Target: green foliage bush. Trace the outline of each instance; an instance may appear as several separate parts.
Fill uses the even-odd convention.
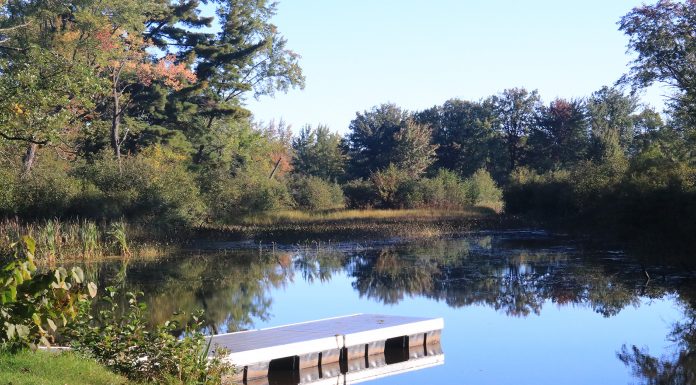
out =
[[[243,170],[233,177],[220,168],[207,171],[204,175],[206,187],[205,199],[211,218],[223,221],[231,221],[242,215],[293,207],[293,200],[287,185],[284,181],[273,178],[269,179],[268,175]]]
[[[632,159],[629,165],[606,162],[583,162],[571,169],[538,174],[525,169],[517,169],[504,193],[506,210],[510,214],[531,214],[538,216],[609,231],[619,236],[634,237],[639,234],[642,239],[654,238],[662,243],[671,239],[681,242],[693,236],[696,226],[693,219],[696,215],[696,169],[685,162],[676,162],[653,149],[648,149]]]
[[[223,377],[233,372],[232,366],[222,359],[227,352],[222,349],[212,349],[202,332],[203,325],[199,315],[194,315],[192,324],[182,325],[174,321],[168,321],[161,325],[150,325],[147,321],[147,306],[138,300],[138,294],[126,293],[127,306],[122,309],[119,303],[117,290],[107,287],[108,294],[102,298],[105,306],[93,317],[88,306],[82,307],[82,316],[69,329],[70,344],[76,351],[94,359],[116,372],[122,374],[135,381],[161,383],[192,384],[220,384]],[[184,337],[179,339],[175,335],[183,331]]]
[[[621,180],[621,175],[611,166],[605,163],[598,163],[591,161],[582,162],[569,170],[558,170],[540,174],[525,168],[521,168],[512,173],[510,182],[505,192],[505,204],[507,213],[518,214],[527,212],[542,216],[566,218],[571,216],[597,214],[605,212],[605,201],[614,196]]]
[[[463,180],[453,171],[440,169],[434,177],[416,179],[408,172],[391,166],[384,170],[374,173],[371,180],[384,208],[423,208],[460,209],[473,206],[485,206],[497,209],[502,206],[502,192],[486,170],[479,170],[470,178]]]
[[[502,201],[503,192],[497,185],[489,173],[484,169],[478,169],[470,178],[466,180],[467,188],[467,195],[469,203],[476,206],[499,207]]]
[[[14,187],[11,211],[14,215],[33,219],[61,216],[71,211],[73,202],[79,199],[81,181],[69,174],[65,165],[55,159],[48,157],[44,161],[38,163],[29,175],[23,175],[18,171],[9,177]]]
[[[403,208],[408,206],[407,197],[412,189],[414,181],[414,176],[404,169],[400,169],[393,164],[389,164],[388,168],[372,173],[370,178],[378,195],[382,207],[389,208]]]
[[[468,195],[468,185],[454,172],[443,169],[440,169],[435,177],[431,178],[424,178],[413,184],[411,189],[406,194],[406,206],[413,208],[425,207],[436,208],[462,208],[472,205]]]
[[[160,146],[154,146],[142,153],[131,157],[123,158],[121,166],[107,155],[83,164],[75,172],[83,182],[82,196],[74,205],[73,210],[77,215],[95,218],[117,219],[121,217],[150,220],[165,224],[190,223],[202,214],[204,208],[196,182],[193,176],[187,169],[184,156],[176,154]]]
[[[73,267],[69,271],[64,268],[59,268],[46,274],[34,275],[36,268],[34,261],[35,241],[26,235],[22,240],[14,245],[15,252],[0,269],[0,320],[2,324],[0,331],[0,349],[15,350],[39,345],[50,346],[53,342],[57,331],[69,325],[78,316],[78,305],[87,301],[87,298],[96,296],[96,286],[92,283],[85,283],[83,271],[78,267]]]
[[[290,187],[292,196],[298,208],[309,210],[325,210],[340,209],[345,207],[345,199],[343,191],[339,185],[335,183],[328,182],[318,177],[310,176],[295,176],[290,182]]]
[[[0,169],[0,215],[7,217],[15,215],[30,219],[65,217],[75,217],[113,220],[123,218],[149,220],[164,224],[190,223],[204,211],[198,187],[192,173],[188,171],[185,157],[159,146],[154,146],[137,155],[123,158],[120,167],[117,161],[106,155],[71,163],[47,156],[39,161],[29,175],[6,169]]]
[[[539,174],[527,168],[518,168],[511,173],[510,181],[503,194],[506,213],[513,214],[546,212],[551,215],[564,216],[574,210],[575,204],[572,197],[572,189],[569,183],[569,172],[551,172],[544,174]]]
[[[359,209],[368,209],[379,206],[379,198],[378,193],[374,185],[370,180],[360,179],[356,179],[349,181],[342,186],[346,199],[346,206],[350,208]]]
[[[423,208],[460,209],[473,206],[486,206],[496,209],[502,208],[502,191],[491,177],[489,173],[484,170],[479,170],[470,178],[463,180],[453,171],[442,169],[432,178],[415,178],[408,172],[391,165],[384,170],[373,173],[369,181],[357,180],[347,183],[343,186],[347,199],[349,207],[367,208],[371,207],[398,208]]]

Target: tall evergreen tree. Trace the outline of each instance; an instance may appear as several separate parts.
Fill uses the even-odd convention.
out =
[[[71,111],[80,111],[82,121],[89,118],[88,130],[82,134],[82,151],[97,151],[109,145],[117,159],[125,147],[130,152],[154,142],[178,140],[184,149],[197,149],[196,160],[207,159],[209,133],[237,120],[247,120],[250,114],[243,106],[245,95],[262,96],[304,85],[304,78],[298,64],[298,55],[286,48],[286,41],[269,21],[275,12],[275,3],[253,0],[223,0],[211,1],[185,0],[174,2],[163,0],[94,0],[53,2],[9,0],[0,6],[0,65],[5,73],[12,72],[11,68],[22,68],[21,63],[56,63],[28,59],[26,47],[37,47],[65,62],[73,72],[86,67],[82,72],[69,77],[68,87],[85,78],[84,71],[89,72],[101,82],[101,86],[91,85],[88,100],[92,105],[78,106],[75,91],[56,91],[70,97]],[[7,138],[22,138],[33,146],[47,141],[40,136],[14,132],[11,124],[0,124],[0,132]],[[203,3],[217,7],[217,18],[200,16]],[[11,118],[13,104],[9,102],[0,114]],[[214,22],[219,26],[220,33],[209,32]],[[13,86],[6,76],[6,87],[9,95]],[[55,105],[45,111],[64,111]],[[50,132],[59,132],[63,128],[53,127]],[[66,99],[54,98],[57,103]]]

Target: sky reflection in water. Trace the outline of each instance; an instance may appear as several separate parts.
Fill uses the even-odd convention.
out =
[[[206,309],[211,329],[219,332],[254,327],[265,327],[355,313],[375,313],[445,318],[442,342],[446,365],[376,380],[369,384],[475,384],[602,383],[621,384],[645,382],[649,378],[669,378],[668,384],[693,380],[693,363],[688,353],[696,340],[691,327],[675,328],[676,323],[690,324],[694,292],[690,278],[648,261],[623,258],[620,254],[586,250],[570,240],[533,233],[500,233],[470,236],[464,239],[369,247],[359,251],[313,248],[259,253],[257,249],[166,260],[129,266],[105,265],[98,270],[102,286],[120,278],[122,287],[143,291],[157,321],[178,310]],[[652,279],[647,281],[644,268],[649,271]]]

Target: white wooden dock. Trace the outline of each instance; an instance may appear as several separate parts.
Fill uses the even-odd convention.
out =
[[[295,373],[308,372],[304,369],[317,368],[307,373],[319,373],[317,379],[327,379],[342,375],[346,381],[350,376],[356,377],[349,382],[357,382],[357,372],[362,372],[362,376],[372,377],[381,371],[392,372],[396,367],[384,368],[389,364],[390,350],[410,352],[410,348],[427,356],[422,362],[433,364],[444,361],[444,357],[434,353],[427,355],[428,347],[439,346],[440,333],[444,326],[443,318],[425,318],[392,316],[369,314],[352,315],[294,324],[264,329],[216,335],[212,336],[212,345],[224,347],[231,352],[226,359],[237,367],[238,374],[235,380],[251,383],[254,378],[263,381],[270,371],[279,370]],[[348,366],[356,360],[368,365],[363,371],[349,371]],[[375,364],[371,366],[369,358],[385,361],[384,365]],[[417,363],[410,362],[403,367],[419,367]],[[330,373],[324,370],[335,365],[337,369]]]

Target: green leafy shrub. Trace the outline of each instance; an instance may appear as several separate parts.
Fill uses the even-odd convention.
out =
[[[514,172],[505,192],[505,203],[506,211],[513,214],[531,214],[538,217],[585,226],[621,237],[632,238],[640,236],[642,241],[653,239],[665,247],[691,238],[696,228],[693,219],[696,214],[696,192],[694,185],[696,170],[685,163],[676,162],[653,148],[649,148],[634,158],[627,169],[622,163],[601,163],[594,161],[583,162],[570,169],[537,174],[525,169],[519,169]]]
[[[296,176],[291,180],[290,185],[292,195],[296,205],[300,208],[308,210],[323,210],[340,209],[345,207],[345,199],[342,189],[338,184],[328,182],[318,177],[310,176]]]
[[[17,175],[14,184],[14,201],[13,213],[22,217],[35,219],[40,218],[49,218],[63,216],[69,213],[75,200],[79,198],[81,187],[80,180],[69,174],[64,164],[48,157],[42,162],[38,162],[30,174],[22,176]]]
[[[96,218],[118,219],[122,217],[131,218],[141,218],[164,224],[174,224],[191,222],[202,214],[203,206],[198,187],[193,176],[187,169],[185,163],[185,156],[179,155],[161,146],[152,146],[142,153],[132,157],[123,158],[121,168],[116,161],[107,156],[85,163],[75,171],[84,182],[81,199],[74,204],[73,211],[81,216]]]
[[[206,191],[205,198],[211,217],[225,221],[233,220],[241,215],[289,208],[293,206],[293,200],[286,184],[281,180],[271,179],[267,176],[257,172],[245,171],[237,173],[234,177],[230,175],[221,168],[206,171],[203,176]]]
[[[138,295],[126,292],[127,308],[121,308],[118,303],[116,289],[107,288],[107,295],[102,298],[105,305],[94,317],[86,306],[82,309],[84,316],[71,326],[69,333],[71,340],[70,344],[76,351],[91,357],[116,372],[136,381],[160,383],[205,384],[219,384],[224,376],[232,373],[233,369],[223,358],[226,353],[223,349],[215,349],[210,356],[211,345],[201,332],[203,325],[199,315],[194,315],[192,324],[182,325],[172,320],[156,326],[150,325],[147,321],[147,306],[138,300]],[[183,330],[184,338],[174,337]]]
[[[243,185],[246,187],[241,193],[238,207],[244,212],[262,212],[276,210],[286,208],[292,206],[292,200],[290,194],[286,185],[282,182],[270,179],[257,179],[248,184]]]
[[[513,214],[528,213],[545,216],[550,215],[562,217],[568,215],[575,210],[575,205],[572,187],[569,183],[570,174],[564,171],[539,174],[527,168],[518,168],[511,174],[510,181],[504,192],[505,209],[507,213]]]
[[[488,173],[484,170],[479,170],[470,178],[463,180],[453,171],[442,169],[432,178],[415,178],[405,170],[400,170],[392,165],[386,169],[372,174],[371,180],[374,190],[379,198],[380,205],[387,208],[424,208],[457,209],[474,206],[486,206],[498,210],[502,208],[502,192]],[[353,191],[347,188],[349,198]]]
[[[342,186],[346,199],[346,204],[348,208],[369,209],[378,206],[380,202],[378,193],[373,183],[369,180],[360,179],[356,179],[348,182]]]
[[[390,208],[402,208],[407,206],[406,197],[408,193],[413,187],[412,185],[414,177],[406,170],[400,169],[391,163],[386,169],[372,173],[370,179],[372,182],[383,207]]]
[[[32,238],[25,236],[22,240],[14,245],[15,250],[13,255],[0,271],[0,320],[2,324],[0,331],[0,347],[13,350],[40,345],[49,346],[53,343],[57,331],[69,325],[78,316],[78,305],[85,302],[96,295],[96,285],[84,282],[84,272],[78,267],[74,267],[69,271],[64,268],[59,268],[47,274],[32,276],[36,269],[34,262],[35,243]]]
[[[479,169],[469,178],[466,181],[468,191],[467,192],[468,201],[473,205],[490,207],[496,209],[502,208],[502,202],[503,194],[501,189],[497,185],[489,173],[484,169]]]
[[[415,208],[463,208],[471,205],[468,193],[468,185],[462,181],[456,173],[444,169],[440,169],[435,177],[421,179],[417,183],[407,194],[406,201],[408,207]]]

